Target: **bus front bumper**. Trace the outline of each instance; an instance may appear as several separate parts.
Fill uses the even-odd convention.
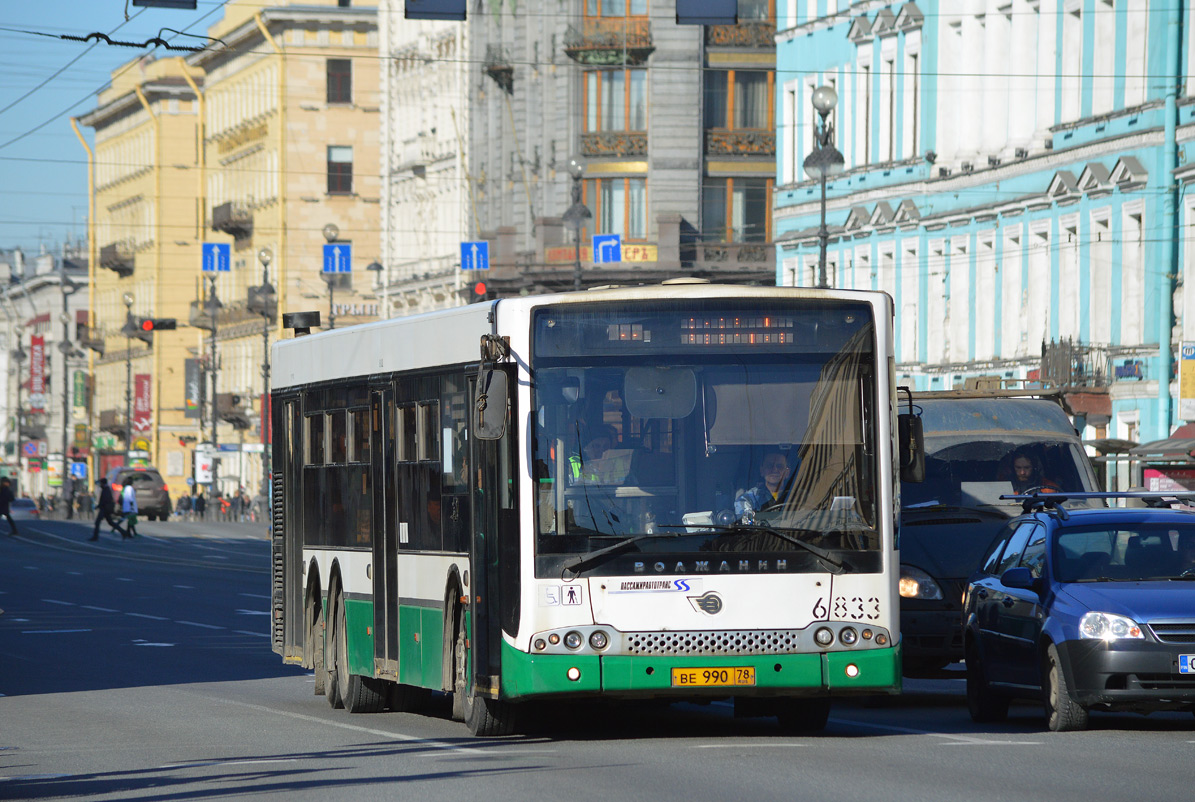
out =
[[[599,696],[631,698],[659,697],[681,699],[699,697],[896,694],[901,690],[901,647],[818,653],[713,657],[526,654],[504,642],[502,652],[501,698],[514,699],[548,696]],[[754,684],[687,685],[673,669],[698,671],[698,681],[707,679],[706,670],[752,668]],[[736,674],[730,671],[724,678],[733,682]],[[710,674],[715,680],[724,675]]]

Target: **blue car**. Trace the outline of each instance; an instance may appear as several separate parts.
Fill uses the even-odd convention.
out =
[[[968,708],[975,722],[991,722],[1005,719],[1012,697],[1038,698],[1043,702],[1051,731],[1084,730],[1090,709],[1147,712],[1162,710],[1195,711],[1195,512],[1156,507],[1066,509],[1063,494],[1027,502],[1031,510],[1004,525],[967,585],[964,603],[964,641]],[[1082,493],[1067,496],[1089,498],[1098,494]]]

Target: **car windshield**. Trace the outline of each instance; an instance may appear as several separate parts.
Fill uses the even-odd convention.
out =
[[[1119,524],[1114,527],[1085,527],[1059,530],[1052,548],[1053,571],[1058,582],[1133,581],[1179,579],[1195,577],[1195,523],[1178,525],[1142,524]]]
[[[658,304],[592,308],[578,305],[540,310],[535,317],[535,409],[533,455],[537,494],[537,575],[559,576],[563,567],[582,565],[596,573],[628,573],[644,560],[668,560],[668,568],[742,555],[781,554],[789,571],[823,565],[816,555],[784,538],[793,536],[817,547],[861,555],[847,566],[855,570],[880,570],[876,509],[874,329],[869,306],[856,303],[822,304],[808,312],[754,301],[739,308],[721,301],[695,315],[691,304],[671,312]],[[593,553],[635,539],[594,559]]]

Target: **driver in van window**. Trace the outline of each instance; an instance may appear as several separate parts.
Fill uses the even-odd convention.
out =
[[[1046,478],[1040,461],[1036,456],[1024,451],[1018,451],[1013,454],[1012,467],[1012,483],[1015,493],[1023,493],[1036,489],[1046,492],[1056,492],[1060,489],[1056,483]]]

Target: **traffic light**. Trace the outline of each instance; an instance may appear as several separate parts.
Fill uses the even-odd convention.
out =
[[[488,300],[487,287],[484,281],[476,281],[472,287],[472,301],[476,302]]]
[[[162,330],[173,330],[177,329],[177,320],[173,318],[160,318],[156,319],[150,318],[145,318],[140,321],[140,328],[146,332],[152,332]]]

